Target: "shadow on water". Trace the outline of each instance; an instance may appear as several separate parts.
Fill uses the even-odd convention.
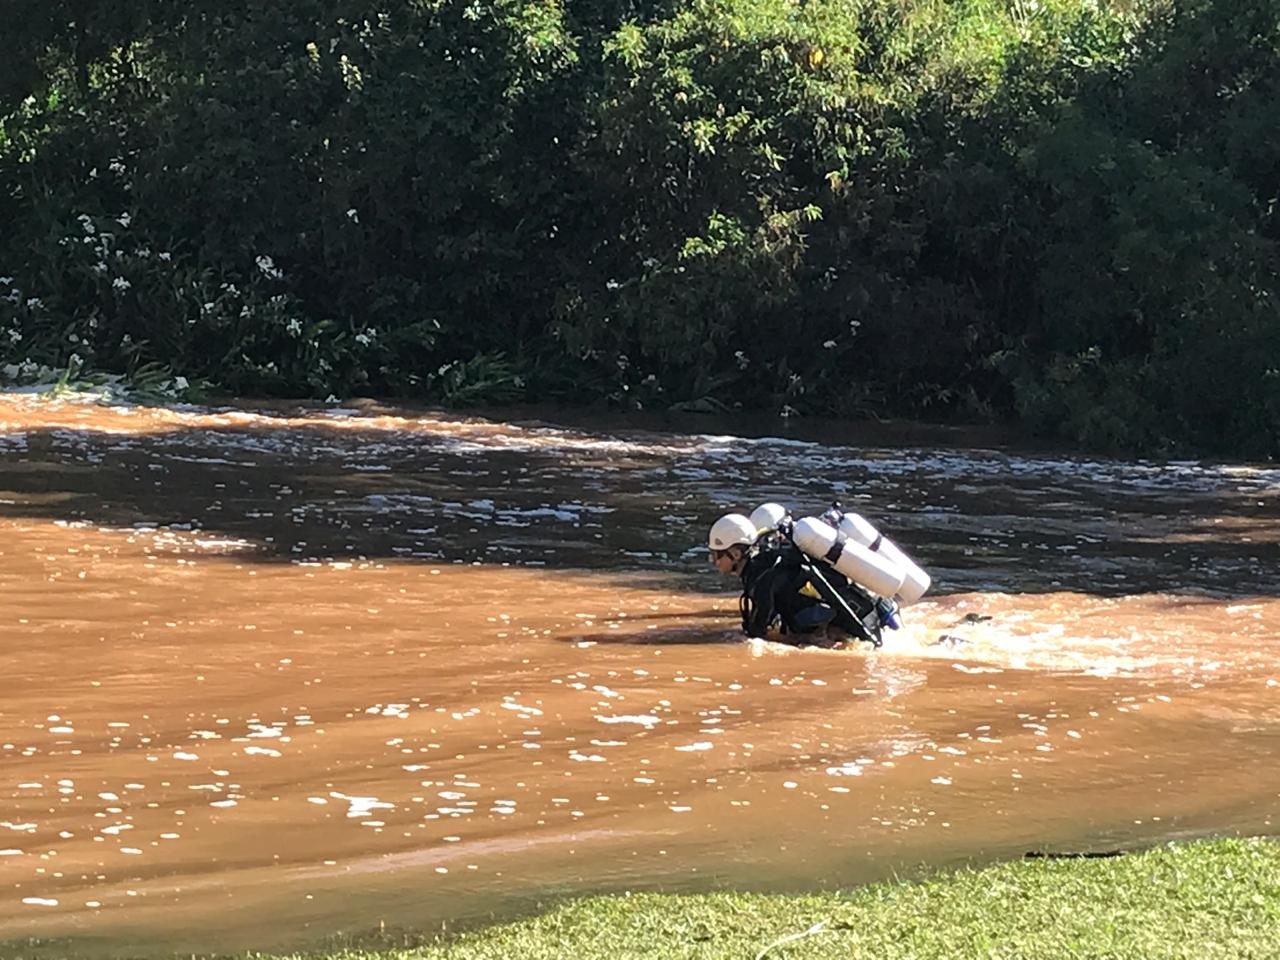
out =
[[[190,414],[190,424],[147,423],[147,413],[100,428],[91,409],[80,421],[9,428],[0,438],[0,516],[97,525],[222,541],[217,551],[259,562],[386,560],[426,563],[478,563],[612,572],[656,589],[723,590],[730,584],[708,567],[703,543],[707,526],[719,513],[775,498],[815,512],[837,497],[873,518],[934,575],[933,596],[969,591],[1044,592],[1067,590],[1105,595],[1191,590],[1226,595],[1275,590],[1275,574],[1258,556],[1277,540],[1278,486],[1266,476],[1244,484],[1238,476],[1186,465],[1170,473],[1142,464],[1020,460],[988,451],[862,449],[666,434],[588,433],[542,423],[519,425],[474,418],[370,420],[293,410],[277,412],[228,426],[217,411]]]
[[[689,616],[702,616],[718,618],[720,625],[719,629],[712,625],[674,629],[621,633],[614,632],[572,633],[557,637],[556,641],[573,646],[596,645],[661,646],[716,645],[737,645],[745,642],[742,634],[724,629],[726,621],[724,611],[707,611],[702,614],[693,614]],[[636,618],[627,622],[630,626],[634,621],[642,624],[646,618]]]

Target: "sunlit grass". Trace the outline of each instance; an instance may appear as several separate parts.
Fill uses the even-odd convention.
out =
[[[792,896],[725,893],[683,896],[645,895],[591,898],[567,903],[538,916],[468,934],[447,942],[410,948],[353,950],[295,955],[295,960],[480,960],[484,958],[759,958],[843,958],[849,960],[958,960],[964,958],[1059,960],[1066,958],[1181,958],[1201,960],[1277,957],[1280,949],[1280,842],[1257,840],[1228,840],[1167,847],[1117,858],[1024,861],[956,873],[917,883],[883,883],[843,893]]]

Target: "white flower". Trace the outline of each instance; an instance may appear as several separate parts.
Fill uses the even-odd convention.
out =
[[[8,333],[11,343],[16,344],[22,341],[23,335],[21,331],[16,329],[10,329]]]
[[[302,329],[302,324],[297,318],[293,318],[288,323],[286,329],[291,336],[298,337],[301,335]]]
[[[363,86],[363,78],[360,69],[356,64],[352,63],[347,55],[341,55],[339,65],[343,80],[348,89],[354,90],[359,89]]]
[[[831,339],[833,340],[828,340],[823,343],[823,347],[826,349],[834,349],[837,345],[835,340]]]
[[[98,169],[95,167],[88,172],[89,179],[96,179],[98,176]]]
[[[355,341],[362,346],[369,346],[372,342],[373,338],[366,333],[362,332],[355,336]]]
[[[739,369],[746,369],[749,365],[749,360],[741,349],[734,353]]]
[[[189,386],[189,381],[184,376],[177,376],[174,380],[174,387],[178,390],[186,390]]]
[[[29,310],[36,310],[43,307],[43,301],[39,298],[31,298],[27,300],[26,305]]]
[[[113,173],[118,175],[123,174],[126,170],[125,165],[118,159],[114,159],[108,164],[108,169]]]
[[[359,218],[357,210],[355,208],[351,208],[346,212],[346,216],[354,223],[359,223]]]
[[[0,285],[8,286],[13,283],[13,278],[8,276],[0,277]]]
[[[159,253],[158,258],[162,261],[169,262],[172,258],[172,254],[168,251]]]
[[[132,287],[130,281],[122,277],[116,277],[113,281],[113,288],[123,293]]]
[[[99,262],[92,267],[93,271],[98,274],[105,274],[109,268],[105,262]]]
[[[214,302],[205,302],[202,306],[202,312],[207,313],[211,313],[215,310],[215,306],[216,306]]]
[[[256,264],[261,272],[270,279],[281,279],[284,273],[275,266],[271,256],[261,255],[256,260]]]
[[[130,225],[132,220],[131,216],[128,212],[124,212],[118,217],[116,222],[123,228],[127,229]]]

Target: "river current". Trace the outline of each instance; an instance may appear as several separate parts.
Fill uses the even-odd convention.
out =
[[[1275,833],[1280,810],[1280,469],[1264,465],[1112,461],[839,435],[802,439],[562,426],[387,409],[231,409],[114,407],[0,395],[0,942],[25,956],[117,956],[303,947],[384,928],[429,932],[518,914],[559,896],[604,891],[833,888],[950,865],[1049,852],[1109,851],[1204,835]],[[935,585],[879,650],[798,648],[738,635],[736,586],[707,564],[705,531],[718,514],[775,499],[804,516],[836,500],[864,514],[932,574]]]

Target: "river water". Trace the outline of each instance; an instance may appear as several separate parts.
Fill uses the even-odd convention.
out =
[[[517,914],[560,895],[598,891],[832,888],[949,865],[1048,852],[1111,850],[1209,834],[1272,834],[1280,814],[1280,470],[1270,466],[1121,462],[842,438],[837,442],[562,427],[386,410],[115,408],[0,396],[0,619],[0,937],[27,956],[111,956],[297,947],[386,928],[430,931]],[[803,515],[836,499],[868,516],[934,575],[934,588],[879,651],[803,649],[739,638],[735,588],[706,562],[705,529],[720,512],[778,499]]]

